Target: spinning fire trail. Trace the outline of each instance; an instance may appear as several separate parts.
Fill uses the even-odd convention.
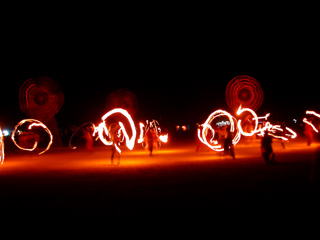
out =
[[[255,122],[254,129],[249,132],[244,131],[241,123],[242,121],[241,119],[237,121],[231,114],[224,110],[218,110],[212,113],[207,119],[204,124],[203,123],[199,129],[198,127],[198,137],[200,141],[213,150],[218,151],[224,151],[224,148],[218,142],[215,138],[215,133],[216,131],[211,125],[215,118],[226,116],[228,117],[230,124],[230,130],[232,134],[233,132],[234,137],[232,140],[232,145],[236,145],[239,141],[241,137],[241,135],[246,136],[254,136],[252,135],[257,134],[262,137],[267,130],[271,136],[282,139],[286,141],[289,138],[293,139],[297,137],[297,135],[291,128],[285,127],[288,132],[285,136],[276,133],[280,132],[280,133],[284,131],[280,125],[273,125],[269,122],[266,122],[265,126],[258,130],[258,119],[266,119],[271,115],[269,114],[262,117],[258,117],[252,109],[248,108],[243,108],[240,106],[237,112],[237,115],[241,115],[244,112],[249,112],[252,116],[252,118]]]

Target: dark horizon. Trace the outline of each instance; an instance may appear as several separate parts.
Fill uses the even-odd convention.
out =
[[[114,52],[99,60],[94,53],[86,53],[60,52],[54,53],[47,51],[29,58],[12,58],[6,62],[1,78],[2,88],[0,111],[3,113],[0,122],[2,128],[13,127],[21,120],[28,117],[21,112],[19,105],[19,89],[25,80],[42,76],[48,76],[57,81],[61,88],[65,98],[64,103],[60,111],[56,116],[59,127],[67,127],[71,125],[80,125],[89,121],[98,123],[106,111],[105,104],[108,95],[117,89],[124,88],[133,92],[138,98],[138,111],[135,117],[138,121],[155,119],[166,124],[188,124],[203,123],[210,113],[218,109],[224,109],[234,115],[228,107],[225,98],[225,92],[228,82],[238,75],[248,75],[255,78],[261,85],[264,95],[264,101],[256,113],[260,115],[270,112],[273,120],[278,121],[290,121],[295,118],[300,121],[306,110],[319,111],[317,79],[318,70],[313,59],[307,58],[309,53],[300,52],[290,53],[288,49],[280,51],[267,49],[254,51],[245,49],[236,51],[235,47],[226,52],[217,53],[210,55],[211,51],[197,53],[194,48],[187,52],[170,48],[163,52],[160,50],[148,52],[146,47],[141,53],[128,51]]]
[[[102,115],[106,110],[105,105],[108,94],[118,89],[123,88],[131,91],[138,97],[138,111],[136,117],[140,120],[145,119],[157,119],[161,118],[173,124],[181,124],[201,122],[213,111],[219,109],[224,109],[231,112],[227,105],[225,98],[225,90],[228,83],[234,77],[240,75],[240,71],[213,74],[180,72],[173,72],[165,76],[149,73],[142,75],[134,73],[130,76],[109,76],[103,72],[90,72],[73,74],[73,71],[67,72],[42,71],[29,73],[18,72],[6,77],[7,79],[2,86],[4,94],[1,95],[1,111],[5,113],[1,119],[2,126],[16,125],[11,121],[26,118],[19,108],[19,88],[26,79],[41,76],[49,76],[58,82],[66,99],[60,111],[55,117],[60,125],[79,124],[89,121],[99,121]],[[249,75],[259,81],[264,92],[264,100],[257,112],[261,114],[267,111],[273,116],[283,120],[293,116],[301,117],[306,109],[318,111],[317,94],[316,86],[312,88],[312,80],[308,86],[298,75],[294,78],[288,74],[288,78],[281,81],[279,76],[269,73],[243,71],[242,75]]]

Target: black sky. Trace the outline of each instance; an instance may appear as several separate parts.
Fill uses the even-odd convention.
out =
[[[318,82],[319,50],[317,44],[318,34],[295,19],[286,25],[278,23],[269,25],[268,20],[262,25],[233,23],[222,28],[215,23],[203,25],[202,22],[181,21],[163,25],[160,20],[155,24],[138,23],[131,25],[130,21],[116,28],[108,25],[80,24],[84,22],[55,27],[55,23],[30,30],[24,26],[18,29],[13,37],[7,35],[7,44],[3,45],[4,53],[1,77],[0,118],[1,125],[11,127],[25,117],[19,107],[19,88],[26,79],[41,76],[50,76],[58,82],[65,96],[64,105],[56,117],[60,125],[81,124],[88,121],[98,122],[105,111],[105,102],[108,94],[119,88],[126,88],[135,93],[139,101],[139,110],[136,117],[140,120],[156,118],[161,119],[169,124],[203,122],[212,111],[221,108],[229,110],[225,100],[224,93],[228,82],[238,75],[250,75],[260,82],[265,96],[264,101],[258,112],[262,114],[267,111],[278,118],[284,119],[302,115],[306,109],[313,109],[319,112]]]

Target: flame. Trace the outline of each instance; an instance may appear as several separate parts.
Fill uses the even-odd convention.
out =
[[[317,113],[313,111],[308,110],[307,109],[306,114],[310,114],[314,115],[319,118],[320,118],[320,114]]]
[[[268,130],[268,134],[273,137],[279,139],[281,139],[287,141],[289,136],[292,140],[293,139],[297,137],[297,134],[291,129],[287,127],[286,126],[286,130],[290,132],[290,133],[285,134],[285,136],[280,136],[275,134],[277,130],[278,131],[284,132],[280,125],[272,125],[270,122],[266,122],[265,126],[257,131],[257,135],[260,136],[264,136],[266,130],[267,132]]]
[[[168,141],[168,134],[162,135],[161,134],[161,129],[159,126],[159,125],[158,121],[154,120],[150,121],[146,120],[147,128],[143,123],[139,123],[140,131],[140,133],[139,138],[137,142],[140,143],[144,142],[145,135],[149,128],[151,128],[155,130],[156,135],[161,142],[167,143]]]
[[[13,132],[11,138],[14,143],[19,149],[24,150],[31,151],[35,150],[39,142],[35,141],[33,147],[31,148],[24,148],[20,146],[19,145],[15,140],[15,135],[18,128],[19,127],[25,123],[28,122],[32,123],[28,126],[28,128],[30,131],[32,127],[37,126],[41,127],[49,134],[50,138],[47,148],[43,151],[38,154],[40,155],[49,150],[51,146],[53,141],[53,137],[49,129],[43,123],[38,120],[32,119],[26,119],[21,121],[15,126],[15,127]]]
[[[140,129],[140,133],[138,141],[138,143],[142,143],[144,140],[144,124],[143,123],[139,123]]]
[[[120,127],[118,135],[119,133],[120,135],[120,131],[122,132],[124,137],[126,141],[126,145],[131,151],[133,148],[135,143],[136,135],[136,131],[134,123],[130,115],[126,110],[120,108],[116,108],[106,113],[102,118],[103,122],[98,125],[98,127],[95,127],[95,132],[94,130],[93,137],[98,131],[98,135],[100,139],[104,144],[109,146],[114,145],[118,152],[121,153],[121,151],[117,144],[111,141],[111,136],[105,123],[105,120],[113,114],[118,113],[119,113],[125,116],[128,120],[132,131],[132,135],[130,139],[125,128],[122,122],[118,122],[118,123]],[[108,139],[103,135],[105,134],[109,139]]]
[[[303,120],[304,123],[308,124],[312,127],[314,131],[318,133],[319,132],[317,128],[310,122],[305,118]],[[306,114],[310,114],[315,116],[319,118],[320,118],[320,114],[317,113],[313,111],[308,110],[307,109]]]
[[[239,115],[246,111],[250,112],[252,114],[253,118],[255,121],[255,126],[254,130],[251,131],[251,133],[244,132],[242,128],[241,123],[242,120],[239,120],[238,123],[238,128],[241,134],[245,136],[252,136],[257,132],[258,126],[258,117],[255,112],[251,109],[247,108],[243,108],[242,109],[241,104],[237,112],[237,115]]]
[[[237,122],[236,118],[229,113],[223,110],[218,110],[212,113],[207,119],[204,124],[201,125],[202,129],[198,128],[198,136],[199,140],[213,150],[218,151],[222,151],[224,150],[218,142],[219,141],[214,140],[215,130],[211,127],[210,123],[217,117],[224,116],[222,115],[228,116],[230,123],[231,127],[230,131],[234,133],[237,127],[238,130],[233,139],[231,143],[235,146],[239,141],[242,135],[247,136],[253,136],[255,133],[259,136],[264,136],[264,132],[268,130],[270,136],[284,140],[288,140],[289,138],[293,139],[297,137],[297,134],[290,128],[286,127],[287,133],[283,136],[276,135],[276,131],[284,132],[280,125],[273,125],[268,121],[262,129],[258,129],[258,119],[263,119],[267,120],[271,113],[266,114],[265,116],[259,117],[257,115],[252,109],[246,108],[241,108],[241,104],[236,114],[239,115],[246,111],[251,113],[255,122],[255,127],[250,133],[243,131],[241,124],[241,119]],[[208,141],[207,137],[210,130],[212,137]]]
[[[210,123],[217,117],[223,116],[227,116],[229,118],[230,126],[230,130],[233,134],[234,133],[236,129],[236,124],[237,120],[229,113],[227,111],[221,110],[217,110],[211,114],[207,119],[204,124],[200,125],[202,126],[202,131],[199,127],[198,130],[198,136],[199,140],[211,149],[217,151],[224,151],[224,147],[223,149],[219,143],[218,145],[218,141],[214,140],[215,130],[211,127]],[[232,144],[235,145],[239,142],[241,136],[240,135],[239,131],[238,131],[232,141]],[[210,138],[209,143],[206,136],[207,136],[208,131],[211,131],[212,135],[211,140]]]
[[[305,118],[304,117],[303,122],[309,125],[313,128],[314,131],[318,133],[319,132],[315,126]]]
[[[164,143],[168,142],[168,134],[164,135],[160,135],[159,137],[160,141],[164,142]]]

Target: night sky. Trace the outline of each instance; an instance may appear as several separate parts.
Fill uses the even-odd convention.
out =
[[[97,123],[105,112],[105,105],[108,94],[120,88],[130,89],[137,97],[140,105],[135,120],[155,119],[168,125],[203,123],[210,113],[220,108],[230,111],[225,100],[225,89],[230,80],[239,75],[249,75],[259,81],[264,92],[264,102],[258,111],[258,115],[269,111],[275,119],[290,121],[294,118],[302,118],[304,112],[308,109],[320,112],[318,92],[318,49],[316,45],[317,34],[302,27],[287,26],[285,30],[269,28],[265,25],[258,29],[235,26],[227,31],[213,29],[181,27],[161,28],[159,23],[151,29],[146,26],[138,30],[131,25],[116,32],[110,30],[100,31],[83,26],[73,27],[72,31],[49,28],[44,32],[34,31],[30,34],[27,30],[22,31],[19,37],[8,39],[1,76],[0,121],[2,128],[11,127],[26,117],[19,109],[19,88],[27,78],[42,76],[49,76],[58,82],[65,96],[65,103],[56,117],[60,127],[67,127],[73,124],[78,125],[90,121]],[[303,38],[296,38],[302,34]]]

